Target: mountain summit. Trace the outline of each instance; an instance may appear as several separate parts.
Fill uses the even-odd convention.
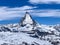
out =
[[[31,15],[27,12],[26,12],[24,17],[22,19],[20,23],[21,28],[22,27],[25,27],[29,29],[33,29],[36,25],[36,22],[32,19]]]
[[[30,14],[27,12],[26,13],[21,22],[21,23],[26,24],[32,24],[33,22],[33,21]]]

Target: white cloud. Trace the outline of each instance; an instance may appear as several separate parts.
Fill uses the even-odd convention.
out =
[[[19,11],[24,11],[29,10],[34,8],[38,8],[37,7],[29,6],[21,6],[23,7],[19,7],[7,9],[8,10]]]
[[[22,17],[25,13],[27,9],[28,13],[29,11],[32,16],[43,17],[60,17],[60,10],[30,10],[37,7],[26,6],[22,6],[22,7],[11,8],[5,7],[0,7],[0,20],[4,20],[11,19],[17,17]]]
[[[60,2],[60,0],[29,0],[30,3],[35,4],[33,3],[38,4],[45,3],[49,4],[47,3],[54,3],[52,2],[59,4]]]
[[[60,10],[33,10],[31,13],[33,16],[42,17],[60,17]]]
[[[13,18],[18,17],[22,17],[24,15],[24,11],[25,13],[27,9],[32,9],[37,7],[26,6],[22,6],[22,7],[11,8],[5,7],[0,7],[0,20],[12,19]]]

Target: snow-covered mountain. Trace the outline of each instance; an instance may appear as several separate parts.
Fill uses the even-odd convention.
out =
[[[28,30],[26,31],[33,30],[36,25],[35,19],[34,21],[31,16],[27,11],[24,17],[23,17],[20,23],[20,26],[21,28],[25,28],[26,30],[24,31]]]
[[[50,25],[46,25],[40,24],[36,21],[34,19],[33,20],[31,16],[27,11],[25,15],[21,20],[20,23],[13,24],[1,25],[0,26],[0,45],[60,45],[60,25],[52,25],[54,26]]]

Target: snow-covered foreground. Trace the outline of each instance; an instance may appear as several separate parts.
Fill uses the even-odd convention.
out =
[[[42,40],[41,40],[38,38],[39,39],[31,37],[27,34],[25,33],[20,32],[18,33],[5,32],[0,32],[0,45],[4,43],[17,45],[22,44],[22,42],[25,42],[29,44],[34,44],[34,42],[38,43],[40,45],[51,45],[51,43],[45,40],[46,41]],[[36,45],[37,45],[37,44],[36,43]]]

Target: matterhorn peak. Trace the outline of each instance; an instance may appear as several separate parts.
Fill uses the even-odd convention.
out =
[[[26,24],[32,24],[33,22],[33,21],[29,13],[27,11],[26,14],[25,14],[23,23]]]
[[[30,27],[34,28],[35,25],[36,27],[36,22],[34,21],[29,13],[30,12],[26,12],[24,17],[22,19],[20,23],[20,26],[23,27],[29,27],[30,29]]]

